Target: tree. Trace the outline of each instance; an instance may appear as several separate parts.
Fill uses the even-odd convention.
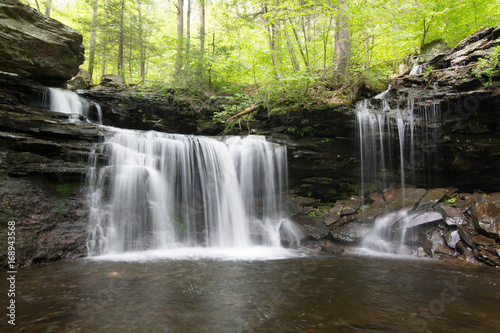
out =
[[[92,83],[93,78],[94,66],[95,57],[96,39],[97,29],[98,21],[97,23],[98,5],[98,0],[93,0],[92,13],[92,23],[90,39],[89,55],[88,64],[88,70],[90,77]]]
[[[183,39],[184,33],[183,31],[184,23],[183,19],[184,15],[184,0],[178,0],[176,7],[177,7],[177,53],[176,57],[175,72],[177,76],[181,74],[182,66],[183,60],[182,62]]]
[[[347,2],[345,1],[341,1],[340,8],[337,16],[337,20],[335,44],[334,48],[336,56],[336,70],[345,75],[346,75],[350,62],[350,57],[351,53],[349,24],[348,19],[346,14],[347,8]]]
[[[138,38],[139,50],[140,57],[139,61],[140,71],[140,78],[141,82],[145,82],[145,64],[146,62],[145,55],[144,38],[143,23],[141,7],[141,3],[140,0],[136,0],[137,11],[139,24],[138,29],[139,34]]]
[[[125,38],[124,33],[124,18],[125,4],[125,0],[121,0],[120,5],[120,30],[119,35],[118,56],[118,75],[124,77],[124,42]]]
[[[50,17],[51,15],[52,5],[52,1],[54,0],[46,0],[45,7],[45,15],[46,17]]]
[[[199,48],[202,53],[202,55],[204,50],[206,31],[205,30],[205,0],[199,0],[199,34],[200,44]]]

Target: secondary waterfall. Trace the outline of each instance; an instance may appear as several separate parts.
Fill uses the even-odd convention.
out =
[[[91,103],[84,99],[79,97],[78,94],[71,91],[58,88],[48,88],[49,106],[50,110],[68,114],[69,120],[74,121],[78,120],[79,116],[82,116],[90,121],[102,124],[102,114],[100,106],[95,103]]]
[[[284,203],[287,186],[287,155],[285,147],[267,142],[263,136],[229,137],[224,139],[115,129],[116,133],[108,138],[96,150],[93,157],[94,164],[89,173],[89,179],[94,188],[91,198],[90,223],[88,246],[90,255],[168,248],[182,246],[199,246],[229,248],[245,248],[257,245],[268,246],[280,246],[279,229],[281,221],[285,218]],[[98,170],[96,164],[103,154],[109,162]]]
[[[390,92],[390,86],[388,90],[372,99],[359,102],[356,107],[357,127],[357,139],[360,147],[362,192],[366,193],[385,189],[392,183],[399,182],[404,189],[406,181],[423,186],[432,186],[439,182],[439,175],[435,168],[439,163],[439,157],[436,150],[440,127],[440,106],[436,104],[430,104],[424,107],[415,108],[414,100],[410,98],[397,105],[390,105],[390,100],[386,98]]]
[[[399,103],[389,100],[391,86],[386,91],[369,100],[365,100],[357,104],[356,110],[357,130],[357,138],[360,149],[361,169],[361,191],[363,195],[372,192],[386,190],[391,184],[399,183],[402,189],[401,194],[404,199],[406,183],[428,187],[439,185],[439,156],[436,149],[439,136],[440,126],[440,105],[431,103],[423,107],[415,108],[414,99],[408,98]],[[411,218],[404,209],[397,212],[392,212],[377,219],[371,232],[364,240],[364,246],[379,252],[391,253],[394,247],[403,246],[408,225],[406,219]],[[395,241],[390,235],[389,228],[399,220],[398,244],[389,244]]]

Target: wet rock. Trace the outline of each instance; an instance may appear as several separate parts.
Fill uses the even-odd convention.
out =
[[[461,253],[467,258],[473,257],[473,249],[466,244],[463,240],[460,240],[456,245],[456,249]]]
[[[500,209],[496,206],[490,201],[483,198],[478,198],[472,212],[472,214],[474,225],[478,231],[495,239],[500,239]]]
[[[15,0],[3,0],[0,4],[0,71],[16,77],[29,77],[48,85],[61,85],[77,73],[80,65],[84,62],[84,48],[82,44],[82,35],[72,29],[53,19],[44,16],[34,9]]]
[[[466,212],[471,210],[475,203],[477,194],[475,194],[462,193],[454,197],[453,207],[457,208],[462,214]]]
[[[437,212],[431,211],[427,211],[429,212],[422,212],[414,214],[406,218],[407,226],[408,229],[424,224],[436,222],[441,221],[443,218],[441,214]]]
[[[440,213],[444,216],[444,219],[447,225],[462,225],[466,224],[466,219],[465,217],[460,211],[453,207],[449,206],[441,205],[438,209]]]
[[[394,189],[387,192],[384,195],[385,202],[387,203],[386,209],[392,210],[396,210],[402,208],[413,209],[416,205],[426,193],[425,189],[419,188],[407,188],[403,189],[399,187],[398,189]]]
[[[345,250],[344,248],[339,245],[332,242],[328,240],[324,240],[319,243],[321,250],[321,251],[325,252],[329,254],[337,255],[342,254]]]
[[[484,236],[482,235],[477,235],[471,240],[477,245],[489,246],[495,244],[495,240],[492,239]]]
[[[437,189],[432,189],[427,191],[427,192],[421,199],[418,205],[417,211],[418,210],[426,210],[430,208],[440,201],[444,198],[444,196],[448,194],[449,190],[444,188],[435,188]]]
[[[296,224],[303,230],[304,234],[312,237],[315,239],[320,239],[324,238],[328,235],[329,229],[323,222],[321,219],[313,217],[309,217],[301,215],[302,214],[298,214],[289,219]]]
[[[337,213],[339,212],[335,212],[331,213],[327,216],[324,218],[324,222],[326,226],[330,226],[339,221],[340,219],[340,215]]]
[[[458,232],[460,236],[461,240],[462,240],[470,247],[475,250],[476,250],[476,246],[473,240],[477,233],[474,229],[467,227],[463,226],[459,226],[458,228]]]
[[[500,192],[494,192],[496,193],[491,193],[488,195],[488,199],[496,206],[500,208]]]
[[[383,194],[378,193],[373,193],[369,195],[369,199],[373,201],[372,202],[368,208],[358,214],[358,219],[362,220],[364,219],[371,220],[382,214],[386,205]]]
[[[305,197],[295,196],[291,198],[292,200],[292,211],[296,213],[300,213],[301,214],[306,215],[314,211],[314,206],[316,206],[321,202],[317,199]]]
[[[300,240],[304,238],[305,232],[302,227],[295,223],[289,220],[284,220],[280,225],[279,230],[280,238],[282,246],[289,248],[296,248],[300,244]]]
[[[88,189],[84,183],[69,183],[62,180],[44,178],[43,182],[39,181],[40,177],[28,178],[14,178],[0,173],[0,196],[2,203],[0,207],[0,221],[14,221],[16,225],[16,253],[17,263],[22,266],[36,263],[67,259],[80,256],[86,253],[86,230],[88,219],[88,203],[87,199]],[[6,265],[7,257],[6,248],[2,247],[0,251],[0,261],[2,266]],[[6,224],[0,226],[0,232],[5,235]]]
[[[479,260],[483,261],[488,264],[494,266],[500,266],[500,258],[494,254],[486,250],[481,250],[480,252],[476,254],[476,256]]]
[[[423,247],[419,247],[417,250],[417,256],[420,257],[426,257],[427,255],[427,254]]]
[[[356,213],[359,208],[360,207],[362,202],[362,198],[358,196],[352,196],[347,200],[345,202],[343,208],[341,211],[341,216],[346,215],[348,215]]]
[[[450,231],[446,232],[443,236],[445,240],[447,245],[451,248],[456,248],[457,243],[461,240],[460,237],[460,236],[457,230],[453,230],[455,231]]]
[[[371,231],[371,227],[365,223],[355,222],[351,222],[330,231],[330,235],[331,239],[337,242],[354,243],[360,243],[367,234]]]
[[[432,230],[425,243],[424,244],[424,248],[425,252],[431,256],[433,256],[438,253],[450,255],[452,255],[454,252],[445,245],[445,241],[440,230]]]

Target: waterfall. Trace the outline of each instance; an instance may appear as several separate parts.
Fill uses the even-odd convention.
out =
[[[371,99],[359,102],[356,107],[357,138],[359,146],[361,165],[361,191],[363,195],[372,192],[385,190],[393,183],[399,183],[401,187],[401,196],[405,199],[405,187],[410,184],[428,187],[439,185],[440,181],[439,172],[439,156],[437,149],[440,127],[440,105],[432,104],[416,108],[413,98],[409,98],[400,102],[390,99],[390,88]],[[392,243],[397,243],[398,251],[404,251],[407,223],[406,219],[412,217],[406,215],[408,208],[402,206],[400,210],[377,218],[371,231],[364,240],[364,247],[380,252],[390,253],[394,252]],[[399,220],[398,234],[394,235],[389,229]]]
[[[80,116],[83,116],[85,119],[102,124],[102,114],[100,106],[95,103],[91,103],[84,99],[79,97],[78,94],[71,91],[58,88],[48,88],[49,96],[49,110],[68,114],[69,120],[73,122],[77,121]]]
[[[403,188],[408,181],[416,185],[429,186],[435,185],[441,180],[437,171],[439,163],[439,157],[436,150],[440,128],[440,105],[436,104],[415,108],[414,100],[410,98],[400,105],[390,105],[387,91],[371,99],[359,102],[356,107],[357,140],[359,145],[361,164],[361,181],[363,194],[377,190],[385,190],[390,183],[399,182]]]
[[[217,248],[246,248],[258,245],[276,247],[280,245],[279,226],[285,215],[284,208],[285,192],[287,188],[287,161],[286,148],[266,141],[262,136],[214,138],[113,129],[115,133],[106,139],[94,152],[88,177],[94,189],[90,199],[90,224],[88,242],[89,254],[93,255],[190,246],[201,246]],[[106,155],[107,165],[98,168],[98,159]]]

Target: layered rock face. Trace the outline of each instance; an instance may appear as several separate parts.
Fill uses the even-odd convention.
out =
[[[82,44],[82,35],[70,28],[55,20],[45,17],[37,11],[26,5],[22,4],[16,0],[3,0],[0,4],[0,72],[11,76],[34,79],[43,84],[56,86],[62,84],[78,73],[79,67],[84,61],[84,48]]]
[[[392,80],[390,88],[382,96],[363,101],[359,104],[367,102],[374,111],[372,120],[367,119],[367,126],[378,131],[377,125],[383,126],[383,133],[372,139],[378,142],[364,150],[372,149],[380,140],[384,140],[384,151],[374,151],[372,156],[380,161],[385,157],[385,166],[374,172],[385,172],[385,184],[365,184],[369,191],[382,190],[393,183],[402,182],[421,187],[443,187],[452,186],[471,193],[476,190],[497,191],[500,186],[500,152],[500,73],[488,75],[473,72],[479,61],[493,52],[495,47],[500,45],[500,28],[489,28],[480,30],[449,51],[437,55],[415,70]],[[290,137],[290,168],[291,184],[300,196],[310,197],[330,202],[356,194],[361,190],[361,173],[363,167],[366,173],[369,166],[363,165],[360,152],[359,125],[356,115],[359,110],[354,107],[348,110],[340,109],[317,111],[306,110],[272,117],[268,124],[272,133]],[[405,152],[402,156],[398,134],[402,134]],[[376,123],[378,115],[384,118],[384,122]],[[400,165],[403,164],[403,179]]]
[[[35,10],[15,0],[2,0],[0,4],[0,199],[2,203],[0,207],[1,251],[0,260],[5,266],[6,258],[6,228],[9,221],[15,222],[16,231],[16,256],[18,264],[23,265],[31,263],[50,261],[85,254],[86,225],[88,219],[85,178],[88,156],[95,142],[99,141],[100,131],[90,124],[68,123],[68,115],[47,111],[47,85],[60,86],[77,73],[84,60],[84,50],[80,34],[57,21],[45,17]]]
[[[16,79],[0,80],[0,202],[0,221],[1,237],[6,237],[5,229],[9,221],[15,222],[16,232],[16,262],[22,265],[68,258],[85,254],[86,228],[88,221],[88,202],[87,198],[88,186],[85,181],[88,168],[88,157],[95,143],[100,140],[103,130],[85,122],[73,123],[68,122],[68,115],[40,108],[46,89],[36,83],[23,80],[18,83]],[[6,239],[1,238],[0,261],[4,266],[6,262]]]

